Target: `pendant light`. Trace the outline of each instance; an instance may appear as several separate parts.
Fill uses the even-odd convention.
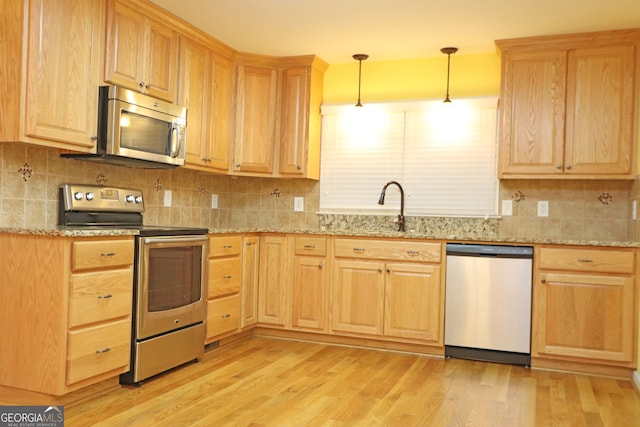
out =
[[[454,47],[445,47],[440,49],[442,53],[447,55],[447,81],[446,96],[443,102],[448,103],[452,102],[451,101],[449,94],[450,71],[450,58],[451,54],[455,54],[458,50],[458,48]]]
[[[361,100],[361,77],[362,61],[367,59],[369,55],[365,54],[354,54],[353,57],[355,60],[359,61],[359,66],[358,87],[358,97],[356,107],[362,107]]]

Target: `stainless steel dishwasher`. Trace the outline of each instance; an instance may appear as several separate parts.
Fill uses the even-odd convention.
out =
[[[532,274],[533,248],[526,246],[512,246],[469,244],[447,244],[446,269],[445,336],[445,356],[530,366]]]

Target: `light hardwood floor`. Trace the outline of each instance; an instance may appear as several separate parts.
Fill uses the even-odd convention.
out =
[[[455,359],[443,359],[353,348],[254,337],[243,341],[208,351],[200,362],[187,365],[147,381],[139,388],[128,386],[65,410],[66,426],[290,426],[605,426],[640,426],[640,395],[628,381],[533,370],[522,367]]]

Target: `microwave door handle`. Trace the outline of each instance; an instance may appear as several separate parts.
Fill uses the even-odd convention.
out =
[[[178,125],[172,124],[170,135],[170,151],[169,155],[173,158],[177,157],[179,149],[180,134],[180,130]]]

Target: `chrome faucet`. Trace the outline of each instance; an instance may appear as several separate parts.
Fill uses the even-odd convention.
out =
[[[405,230],[404,204],[404,192],[402,186],[396,181],[390,181],[385,184],[382,190],[380,198],[378,202],[379,205],[384,205],[385,193],[388,186],[392,184],[396,185],[399,188],[401,197],[400,213],[397,218],[398,228],[399,226],[399,231],[404,232]]]

